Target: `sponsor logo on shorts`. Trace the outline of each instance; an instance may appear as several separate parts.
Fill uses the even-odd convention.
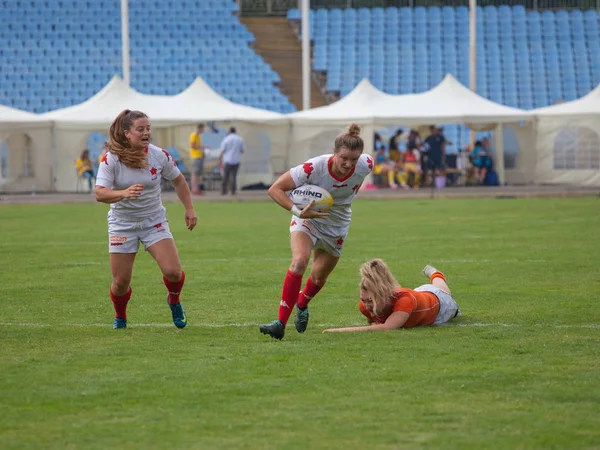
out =
[[[156,230],[156,231],[161,232],[166,232],[166,230],[163,226],[162,223],[160,223],[153,226]]]
[[[344,241],[343,237],[339,237],[336,242],[336,246],[338,247],[342,247],[344,242]]]
[[[127,242],[127,236],[110,236],[109,240],[110,244],[110,246],[118,246],[123,245],[123,243]]]

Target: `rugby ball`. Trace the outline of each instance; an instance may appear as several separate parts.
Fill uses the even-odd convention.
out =
[[[319,186],[306,184],[306,185],[299,186],[289,192],[289,196],[297,207],[304,209],[312,200],[316,201],[311,209],[318,212],[327,212],[333,206],[333,199],[330,193],[325,189]]]

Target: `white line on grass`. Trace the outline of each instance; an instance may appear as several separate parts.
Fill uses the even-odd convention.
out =
[[[557,329],[566,328],[587,328],[596,329],[600,328],[600,324],[546,324],[542,323],[526,324],[492,323],[475,323],[455,324],[449,323],[450,326],[467,327],[530,327],[553,328]],[[3,322],[0,326],[11,327],[45,328],[52,327],[110,327],[111,323],[94,323],[90,324],[84,323],[66,323],[58,324],[30,323]],[[234,328],[259,326],[259,323],[244,322],[246,323],[190,323],[187,327],[216,328]],[[127,327],[147,327],[151,328],[170,327],[174,327],[172,323],[130,323]],[[311,324],[311,326],[321,328],[342,326],[342,324],[324,323]],[[359,326],[364,325],[364,323],[345,324],[344,326]]]

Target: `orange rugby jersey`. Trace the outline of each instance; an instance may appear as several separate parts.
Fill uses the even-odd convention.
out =
[[[392,311],[386,316],[373,316],[367,309],[361,299],[359,304],[359,308],[362,314],[372,321],[378,323],[384,323],[393,312],[402,311],[410,314],[409,318],[401,328],[409,328],[417,326],[430,325],[434,323],[439,311],[439,300],[433,293],[427,292],[418,292],[411,289],[403,288],[399,288],[395,291],[394,298],[394,305]]]

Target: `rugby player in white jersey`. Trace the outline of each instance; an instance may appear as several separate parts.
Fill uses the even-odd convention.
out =
[[[127,321],[126,310],[132,291],[130,285],[135,257],[140,242],[156,261],[163,275],[163,281],[168,291],[167,300],[171,310],[173,322],[177,328],[184,328],[188,321],[179,298],[185,279],[176,247],[166,217],[166,212],[161,200],[161,177],[172,183],[179,198],[185,208],[185,220],[187,228],[191,231],[196,226],[197,220],[187,183],[176,164],[167,152],[151,144],[151,128],[149,118],[141,111],[124,110],[113,122],[109,131],[108,151],[102,158],[98,172],[96,186],[96,201],[111,204],[108,216],[108,228],[110,263],[113,279],[110,289],[110,297],[116,313],[113,328],[126,328]]]
[[[336,137],[332,154],[323,155],[313,158],[283,174],[269,189],[269,194],[276,203],[293,214],[290,226],[290,243],[292,254],[292,261],[284,280],[278,318],[271,323],[259,326],[261,333],[267,334],[276,339],[283,339],[287,322],[296,303],[298,304],[294,322],[297,331],[301,333],[307,329],[309,315],[307,307],[309,302],[322,288],[340,258],[351,220],[351,203],[373,166],[372,157],[363,153],[364,143],[360,135],[360,127],[356,124],[352,124],[347,132],[342,133]],[[286,192],[305,184],[317,185],[329,191],[333,198],[333,205],[328,213],[321,213],[311,210],[312,202],[302,210],[295,206]],[[311,252],[313,256],[311,272],[301,293],[302,279],[310,260]]]

